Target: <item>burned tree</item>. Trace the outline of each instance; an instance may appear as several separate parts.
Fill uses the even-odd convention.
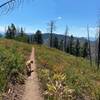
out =
[[[68,26],[66,26],[66,28],[64,40],[64,50],[66,53],[67,49],[67,38],[68,30]]]
[[[98,49],[97,60],[97,69],[99,69],[100,61],[100,23],[98,29],[99,29],[98,36],[98,44],[97,51]]]
[[[50,47],[53,47],[53,34],[55,30],[55,22],[54,21],[50,21],[49,25],[48,23],[49,27],[50,36],[49,39],[50,43]]]
[[[97,34],[95,36],[95,50],[94,48],[95,52],[94,50],[95,54],[95,63],[97,66],[98,62],[98,31]]]
[[[88,42],[89,54],[90,64],[92,67],[92,62],[91,49],[90,39],[89,32],[89,26],[87,24],[87,30],[88,38]]]

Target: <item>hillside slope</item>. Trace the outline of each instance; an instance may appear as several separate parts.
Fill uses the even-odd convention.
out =
[[[43,93],[45,100],[100,100],[100,70],[98,71],[97,71],[95,66],[91,67],[89,64],[89,61],[79,57],[79,58],[73,57],[75,56],[70,55],[58,50],[49,48],[44,46],[40,46],[34,45],[36,53],[35,55],[37,68],[38,68],[37,73],[38,71],[38,76],[40,80]],[[6,91],[8,91],[9,87],[9,85],[11,82],[12,81],[8,79],[11,79],[12,74],[16,72],[16,71],[19,72],[20,75],[18,76],[17,81],[19,83],[23,83],[23,77],[25,74],[25,63],[29,56],[31,52],[32,47],[31,45],[18,42],[11,40],[7,40],[1,39],[0,42],[0,94]]]
[[[3,92],[4,93],[8,93],[8,96],[5,96],[4,94],[4,98],[8,98],[9,99],[5,99],[1,98],[4,100],[11,100],[13,94],[10,94],[13,92],[14,94],[14,89],[16,93],[15,95],[19,95],[17,93],[17,91],[22,90],[21,89],[21,85],[24,83],[25,77],[24,79],[25,73],[25,63],[28,58],[29,55],[31,51],[31,47],[30,45],[18,42],[12,40],[0,39],[0,99]],[[20,89],[18,90],[18,86]],[[19,97],[18,100],[20,100]],[[20,87],[19,85],[20,83]]]
[[[89,64],[89,61],[82,58],[77,58],[71,55],[67,54],[55,49],[51,49],[47,47],[41,46],[35,46],[36,50],[36,58],[38,69],[39,78],[42,84],[41,85],[43,89],[43,93],[45,98],[45,100],[100,100],[100,70],[98,71],[96,71],[96,67],[95,66],[91,67]]]

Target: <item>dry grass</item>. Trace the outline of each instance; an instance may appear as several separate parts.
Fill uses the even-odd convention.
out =
[[[84,100],[88,99],[89,100],[100,100],[100,70],[98,71],[97,71],[95,66],[91,67],[89,63],[89,61],[79,57],[80,58],[77,58],[71,55],[67,54],[55,49],[51,49],[47,47],[43,46],[35,46],[36,50],[36,58],[38,66],[38,72],[41,83],[42,81],[42,85],[44,92],[44,96],[46,100],[77,100],[79,99]]]
[[[7,87],[8,82],[10,82],[10,78],[12,73],[14,73],[14,71],[17,71],[19,74],[19,76],[17,78],[16,80],[19,82],[21,82],[21,81],[25,79],[22,77],[23,76],[25,74],[25,63],[27,59],[29,54],[30,54],[31,50],[31,46],[27,44],[22,43],[11,40],[1,39],[0,42],[0,93],[5,92],[5,91]],[[22,75],[21,77],[20,74],[21,75]]]

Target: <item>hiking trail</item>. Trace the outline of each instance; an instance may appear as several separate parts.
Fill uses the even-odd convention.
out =
[[[41,94],[40,89],[39,82],[36,70],[35,59],[35,51],[33,47],[32,49],[32,54],[31,52],[30,60],[33,60],[33,63],[31,67],[33,71],[31,74],[31,76],[27,78],[26,82],[25,83],[25,90],[23,95],[22,100],[44,100]]]

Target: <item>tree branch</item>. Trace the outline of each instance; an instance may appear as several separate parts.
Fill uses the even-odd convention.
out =
[[[0,9],[1,8],[6,5],[10,3],[16,1],[14,0],[10,0],[0,5]]]

